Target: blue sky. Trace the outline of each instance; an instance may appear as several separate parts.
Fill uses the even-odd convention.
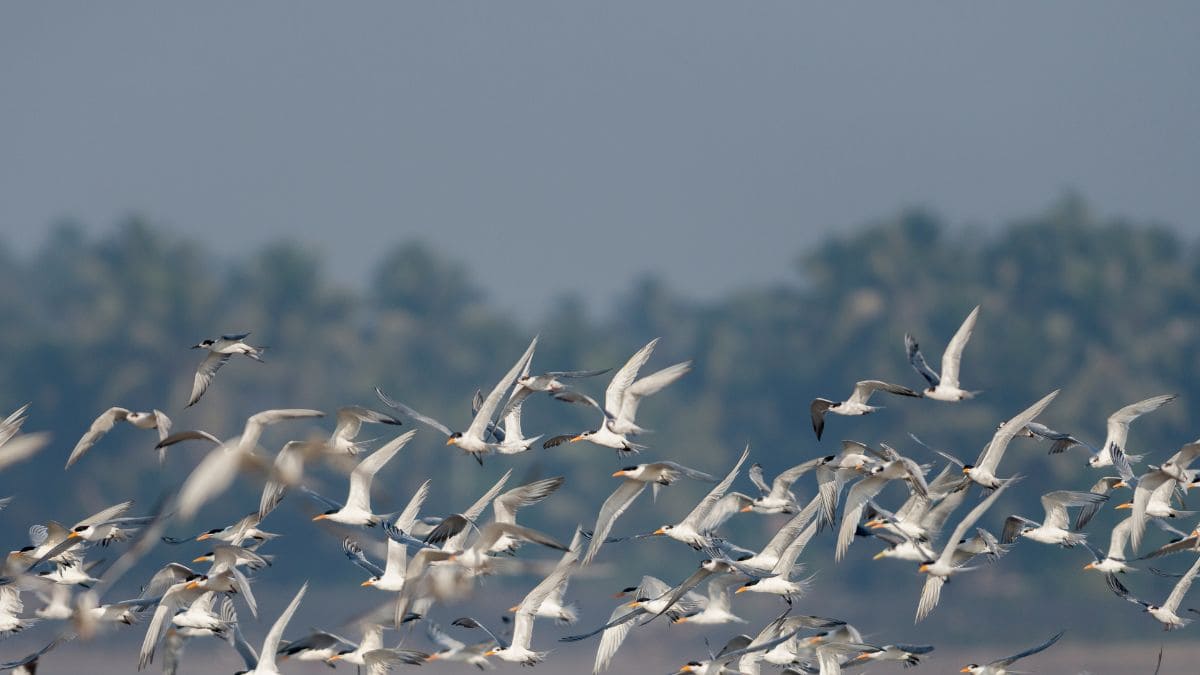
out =
[[[414,3],[214,2],[184,6],[147,2],[9,5],[0,21],[0,235],[16,251],[31,249],[51,222],[73,218],[100,232],[134,212],[231,256],[270,240],[293,237],[324,253],[333,276],[355,284],[388,244],[417,236],[470,265],[492,299],[530,313],[564,290],[603,304],[647,270],[702,298],[750,284],[792,278],[794,257],[822,235],[915,205],[929,206],[955,222],[988,226],[1042,209],[1068,189],[1078,190],[1103,214],[1167,222],[1195,234],[1200,206],[1200,5],[1193,3],[819,3],[772,2]]]

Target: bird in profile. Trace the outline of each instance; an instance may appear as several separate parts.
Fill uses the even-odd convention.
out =
[[[473,456],[481,466],[483,462],[482,456],[495,450],[496,444],[488,441],[491,432],[492,418],[502,398],[511,386],[532,356],[539,338],[534,337],[527,349],[521,357],[498,382],[478,407],[470,425],[465,432],[456,432],[440,422],[388,396],[377,386],[375,390],[377,395],[384,404],[446,435],[446,445],[455,445]]]
[[[272,625],[264,640],[261,652],[257,655],[242,635],[239,625],[235,624],[233,635],[233,642],[236,649],[242,657],[248,670],[242,672],[238,675],[278,675],[280,672],[276,663],[276,658],[283,633],[308,589],[307,581],[301,587],[291,602]]]
[[[262,353],[266,347],[248,345],[243,340],[251,334],[247,333],[223,335],[215,339],[205,339],[191,348],[194,349],[203,349],[209,352],[199,366],[195,374],[193,388],[186,407],[194,405],[203,395],[211,383],[219,369],[234,355],[243,355],[262,363]]]
[[[1144,612],[1148,613],[1163,625],[1164,631],[1172,631],[1183,627],[1191,623],[1192,619],[1179,616],[1179,608],[1185,595],[1189,591],[1195,577],[1200,570],[1200,556],[1198,556],[1187,572],[1183,574],[1166,600],[1160,606],[1134,597],[1114,574],[1107,574],[1105,578],[1108,586],[1117,596],[1134,604],[1142,606]],[[1198,612],[1192,608],[1191,612]]]
[[[1058,394],[1060,390],[1054,390],[1019,414],[1005,422],[996,430],[991,440],[981,453],[975,464],[965,464],[960,460],[946,453],[938,453],[962,467],[962,471],[976,483],[987,489],[995,489],[1003,482],[996,474],[1000,461],[1012,439],[1046,408]]]
[[[135,412],[122,407],[113,406],[95,419],[88,430],[77,443],[70,455],[64,468],[69,468],[75,463],[98,441],[113,428],[117,422],[124,421],[140,429],[157,429],[160,443],[169,435],[172,423],[169,417],[161,411],[156,409],[149,412]]]
[[[1141,416],[1157,409],[1177,398],[1172,394],[1151,397],[1123,407],[1110,415],[1107,420],[1106,438],[1101,448],[1089,457],[1088,464],[1095,469],[1113,465],[1112,448],[1117,447],[1126,450],[1130,425]],[[1060,452],[1077,444],[1064,443],[1060,446],[1057,442],[1051,451]],[[1127,455],[1130,461],[1136,463],[1142,459],[1142,455]]]
[[[963,390],[959,382],[960,363],[963,351],[972,334],[979,312],[978,305],[967,316],[943,352],[941,374],[934,372],[928,365],[915,339],[909,334],[905,334],[905,344],[909,362],[918,373],[930,384],[923,392],[924,397],[940,401],[954,402],[972,398],[979,392]]]
[[[984,665],[972,664],[963,667],[960,672],[975,675],[1007,675],[1017,671],[1011,671],[1007,668],[1019,660],[1033,655],[1045,650],[1054,644],[1061,638],[1065,631],[1053,636],[1043,643],[1014,655],[995,660]]]
[[[649,358],[660,338],[655,338],[636,352],[614,376],[606,389],[604,406],[600,407],[594,399],[574,392],[559,392],[555,397],[568,402],[582,403],[597,408],[602,414],[601,423],[597,429],[585,431],[577,434],[556,436],[543,443],[544,448],[554,447],[565,442],[587,441],[601,446],[615,449],[621,454],[638,452],[644,447],[629,440],[628,436],[644,433],[645,429],[636,424],[635,419],[642,398],[656,393],[677,380],[691,370],[691,362],[687,361],[675,364],[637,380],[639,371]]]
[[[847,416],[867,415],[881,409],[881,407],[868,405],[868,401],[873,393],[880,391],[896,395],[920,398],[921,394],[906,387],[877,380],[864,380],[856,383],[851,395],[846,401],[838,402],[823,398],[815,398],[810,405],[810,411],[813,428],[818,440],[822,437],[826,414],[831,413]]]

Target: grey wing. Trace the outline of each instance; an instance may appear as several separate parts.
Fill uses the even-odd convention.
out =
[[[614,417],[606,411],[596,400],[589,396],[573,390],[562,390],[551,394],[552,398],[563,402],[587,405],[603,412],[609,418]]]
[[[283,633],[304,596],[309,585],[305,581],[290,603],[272,625],[264,641],[262,650],[261,659],[273,665]]]
[[[1091,505],[1097,505],[1108,500],[1108,496],[1089,492],[1053,491],[1042,496],[1041,500],[1046,516],[1043,524],[1048,527],[1053,527],[1065,530],[1069,529],[1069,520],[1067,508],[1076,506]]]
[[[678,600],[714,573],[702,567],[697,570],[680,584],[673,589],[668,597],[664,606],[655,616],[660,616],[670,609]]]
[[[378,398],[386,405],[417,421],[430,427],[448,436],[453,435],[453,432],[445,425],[440,422],[417,411],[402,403],[391,398],[382,391],[380,387],[376,387],[375,390]]]
[[[943,353],[941,376],[947,385],[953,387],[959,387],[959,372],[962,353],[972,334],[979,311],[979,306],[976,306],[966,318],[951,340]]]
[[[540,480],[509,490],[495,499],[492,503],[497,522],[504,522],[513,523],[518,509],[539,503],[555,492],[565,481],[564,477],[560,476],[552,478]]]
[[[690,479],[713,483],[717,482],[716,478],[707,473],[690,468],[671,461],[664,461],[656,463],[679,472]]]
[[[823,458],[817,458],[792,467],[777,475],[771,484],[772,495],[778,497],[782,497],[795,481],[805,474],[819,465],[823,460]]]
[[[564,371],[547,371],[545,375],[558,378],[587,378],[601,375],[611,371],[611,368],[604,368],[606,369],[590,370]]]
[[[151,413],[155,416],[156,426],[160,442],[168,436],[173,425],[172,421],[165,413],[155,408]]]
[[[681,523],[690,523],[694,526],[699,526],[707,514],[728,489],[736,477],[750,450],[749,444],[747,444],[737,463],[721,483],[717,484],[688,515]]]
[[[630,358],[614,376],[606,389],[604,407],[607,415],[614,417],[619,415],[625,392],[633,382],[642,366],[648,359],[660,338],[655,338],[644,346]]]
[[[834,403],[824,399],[818,398],[813,400],[810,406],[810,416],[814,432],[819,442],[823,433],[826,411],[834,405]]]
[[[258,655],[246,639],[240,628],[240,624],[235,621],[233,627],[230,637],[231,644],[243,660],[248,670],[252,671],[256,669],[258,665]]]
[[[915,622],[920,622],[930,614],[937,605],[940,599],[941,589],[945,582],[945,578],[938,576],[928,575],[919,600],[917,611],[915,618]]]
[[[496,644],[503,648],[509,647],[509,643],[495,633],[485,625],[470,617],[461,617],[452,621],[452,625],[466,628],[483,630]]]
[[[748,471],[748,475],[753,484],[757,487],[762,495],[767,495],[770,491],[770,487],[766,482],[764,478],[763,470],[760,464],[754,462]]]
[[[1058,394],[1060,390],[1054,390],[1012,418],[1002,424],[998,429],[977,463],[978,466],[994,474],[1003,455],[1009,443],[1015,435],[1023,429],[1041,413]]]
[[[582,560],[582,564],[586,565],[594,558],[603,544],[617,518],[624,513],[636,498],[646,487],[646,483],[627,479],[605,500],[599,512],[588,549]]]
[[[872,476],[860,480],[853,485],[848,493],[843,512],[835,549],[835,557],[839,560],[844,556],[853,539],[860,518],[868,500],[876,496],[887,483],[886,479]]]
[[[1007,544],[1011,543],[1017,539],[1022,528],[1027,525],[1035,527],[1040,525],[1036,522],[1017,515],[1011,515],[1006,518],[1002,531],[1000,540],[1002,544]]]
[[[1195,577],[1200,570],[1200,555],[1197,559],[1176,585],[1171,593],[1163,604],[1162,609],[1173,612],[1177,611],[1182,600],[1190,588]]]
[[[615,624],[603,631],[597,651],[594,664],[593,672],[597,673],[608,668],[614,656],[634,626],[634,621],[626,620]],[[638,617],[642,612],[629,612],[623,605],[615,609],[610,619],[610,624],[626,614],[633,614]]]
[[[921,394],[907,387],[877,380],[864,380],[856,383],[848,402],[866,404],[872,394],[876,391],[883,391],[890,394],[913,397],[921,397]]]
[[[88,525],[96,525],[110,521],[119,517],[131,508],[134,502],[133,500],[127,500],[99,511],[84,519],[76,523],[76,527]]]
[[[1127,425],[1142,415],[1153,411],[1175,399],[1177,395],[1161,395],[1152,397],[1126,406],[1113,413],[1108,419],[1109,423],[1125,424]]]
[[[930,387],[936,388],[940,382],[940,376],[930,368],[920,350],[917,341],[909,334],[905,334],[905,340],[906,352],[911,366],[927,381]]]
[[[431,621],[425,621],[426,634],[429,639],[443,649],[454,651],[460,650],[466,647],[464,643],[453,638],[439,628],[437,624]]]
[[[342,548],[347,558],[374,577],[382,577],[384,573],[383,569],[368,560],[362,550],[358,543],[347,537],[342,541]]]
[[[464,435],[472,436],[482,439],[486,436],[488,426],[491,422],[500,400],[511,386],[521,371],[530,360],[538,342],[538,338],[534,337],[524,353],[502,378],[497,383],[483,402]]]
[[[123,419],[129,414],[130,410],[120,407],[111,407],[94,420],[87,431],[76,444],[69,457],[64,468],[69,468],[75,463],[101,438],[112,429],[116,422]]]
[[[499,540],[500,536],[505,535],[538,544],[561,551],[568,551],[568,548],[552,537],[540,531],[514,524],[493,522],[481,528],[479,538],[476,542],[475,546],[482,550],[487,550]]]
[[[1007,480],[989,496],[983,500],[973,509],[969,512],[957,526],[947,541],[938,562],[945,564],[949,564],[958,542],[964,538],[966,533],[992,505],[1000,495],[1010,486],[1018,482],[1021,478],[1017,476]]]
[[[1133,604],[1149,608],[1150,604],[1140,600],[1131,594],[1127,588],[1122,584],[1115,574],[1109,573],[1105,575],[1105,583],[1111,591],[1119,597]]]
[[[217,371],[230,359],[232,355],[210,352],[201,363],[195,374],[193,388],[186,407],[194,405],[202,396],[213,380]]]
[[[181,442],[189,440],[205,440],[217,445],[221,444],[220,439],[207,432],[199,430],[187,430],[179,432],[173,433],[162,439],[155,446],[156,449],[162,449]]]
[[[988,665],[998,665],[1007,666],[1021,659],[1038,653],[1048,648],[1054,644],[1061,638],[1065,631],[1061,631],[1043,643],[1014,655],[995,661]]]

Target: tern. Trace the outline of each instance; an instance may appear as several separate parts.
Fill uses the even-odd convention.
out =
[[[1016,482],[1020,478],[1014,477],[1005,481],[963,518],[952,533],[937,560],[926,561],[919,567],[918,572],[928,574],[918,605],[916,616],[916,622],[923,620],[938,604],[942,587],[951,576],[974,568],[954,564],[954,558],[959,542],[979,518],[986,512],[1005,489]]]
[[[767,577],[747,581],[735,593],[752,592],[781,596],[790,607],[794,599],[806,593],[811,584],[811,578],[799,580],[791,579],[797,568],[796,560],[816,532],[820,521],[813,519],[783,551]]]
[[[353,548],[348,545],[354,543],[345,539],[343,547],[349,557],[373,575],[360,585],[384,591],[395,592],[402,591],[408,562],[406,545],[389,536],[387,542],[387,556],[385,566],[382,570],[368,563],[364,565],[365,560],[362,556],[361,549],[357,549],[357,555],[352,555]],[[429,492],[430,480],[426,480],[416,491],[406,507],[394,521],[385,524],[385,532],[389,527],[404,532],[409,531],[416,520],[418,512]]]
[[[729,488],[749,454],[750,448],[748,443],[739,459],[724,480],[717,484],[683,520],[673,525],[665,525],[657,529],[653,535],[665,535],[682,542],[696,549],[701,549],[712,544],[710,533],[701,531],[701,526],[708,514]]]
[[[356,455],[361,449],[361,443],[355,442],[356,437],[360,432],[363,423],[394,425],[402,425],[401,421],[392,416],[359,406],[345,406],[337,409],[336,426],[328,441],[328,446],[334,453]]]
[[[1104,573],[1124,573],[1135,569],[1127,564],[1125,556],[1125,550],[1133,524],[1132,518],[1126,518],[1113,527],[1110,536],[1110,543],[1108,551],[1104,553],[1088,544],[1088,548],[1092,553],[1095,559],[1092,563],[1085,565],[1083,570],[1094,570]]]
[[[940,401],[954,402],[972,398],[978,393],[961,389],[959,382],[960,363],[963,351],[972,334],[979,312],[978,305],[968,315],[950,341],[943,354],[941,374],[934,372],[928,365],[915,339],[909,334],[905,335],[905,346],[909,361],[915,370],[928,382],[929,387],[923,391],[924,397]]]
[[[611,474],[615,477],[620,477],[624,479],[621,484],[605,501],[601,507],[591,537],[591,542],[586,553],[582,559],[582,564],[586,565],[594,558],[605,541],[616,519],[627,510],[632,503],[644,490],[647,485],[652,485],[656,494],[660,486],[670,485],[681,477],[716,483],[716,479],[708,474],[671,462],[656,462],[627,467]]]
[[[582,537],[578,527],[568,548],[554,568],[528,595],[534,599],[510,608],[509,612],[519,612],[523,606],[537,617],[552,618],[558,625],[572,625],[578,620],[578,607],[573,603],[564,603],[564,596],[571,574],[575,571],[581,548]]]
[[[919,397],[923,395],[906,387],[877,380],[864,380],[856,383],[851,395],[846,401],[838,402],[823,398],[815,398],[810,405],[811,422],[818,441],[822,438],[826,414],[831,413],[848,416],[866,415],[881,409],[881,407],[868,405],[868,401],[873,393],[877,391],[911,397]]]
[[[422,414],[402,403],[391,398],[378,387],[374,390],[384,404],[446,435],[446,445],[455,445],[473,456],[482,466],[482,456],[495,450],[497,444],[489,443],[486,439],[493,416],[501,400],[531,357],[536,347],[539,338],[535,337],[521,357],[497,383],[479,407],[471,423],[465,432],[456,432],[435,419]]]
[[[868,661],[896,661],[903,662],[906,667],[916,666],[920,664],[920,657],[933,651],[934,647],[930,645],[909,645],[899,644],[879,646],[866,644],[854,644],[854,648],[864,650],[851,661],[853,662]]]
[[[415,434],[417,430],[412,430],[397,437],[361,461],[351,473],[349,491],[345,505],[308,491],[309,493],[332,508],[316,516],[312,520],[328,520],[341,524],[373,527],[387,517],[374,514],[371,509],[370,500],[371,485],[376,473],[402,449],[406,446]]]
[[[852,486],[847,496],[835,549],[835,558],[841,561],[853,540],[855,531],[869,500],[876,496],[891,480],[905,480],[917,493],[928,497],[928,486],[924,478],[922,467],[910,458],[904,457],[888,446],[884,445],[882,456],[886,458],[885,462],[872,465],[867,471],[867,475]]]
[[[194,405],[203,395],[211,383],[219,369],[234,355],[243,355],[262,363],[262,352],[267,348],[259,346],[252,346],[242,341],[251,334],[247,333],[223,335],[216,339],[206,339],[193,346],[192,349],[204,349],[209,352],[198,368],[194,378],[193,388],[186,407]]]
[[[944,453],[938,453],[962,466],[962,471],[976,483],[987,489],[996,489],[1003,481],[995,475],[1001,459],[1007,447],[1016,434],[1041,413],[1058,394],[1058,389],[1050,393],[1014,417],[1000,425],[989,443],[981,453],[975,464],[963,464],[960,460]]]
[[[567,441],[573,443],[581,440],[618,450],[618,454],[636,452],[644,447],[629,441],[627,436],[641,434],[647,431],[636,424],[635,417],[642,398],[658,392],[678,379],[691,370],[691,362],[687,361],[675,364],[640,379],[636,379],[640,369],[649,358],[660,338],[656,337],[636,352],[614,376],[606,389],[603,409],[588,396],[566,397],[560,394],[556,397],[567,401],[587,403],[601,410],[602,418],[599,428],[574,435],[558,436],[545,441],[543,447],[553,447]]]
[[[383,626],[376,623],[369,623],[363,626],[363,636],[361,641],[351,649],[346,649],[328,658],[325,663],[333,668],[338,661],[361,667],[366,666],[368,675],[384,674],[390,670],[391,666],[400,664],[417,665],[423,664],[430,654],[412,649],[389,649],[383,647]]]
[[[1175,399],[1177,395],[1170,394],[1151,397],[1123,407],[1110,415],[1107,420],[1106,438],[1099,451],[1089,457],[1088,464],[1095,469],[1113,465],[1111,452],[1113,447],[1127,448],[1127,440],[1131,423],[1141,416],[1154,411]],[[1141,455],[1130,455],[1130,462],[1141,461]],[[1067,443],[1061,448],[1056,444],[1057,452],[1073,446]],[[1052,452],[1056,451],[1053,447]]]
[[[157,429],[160,441],[164,440],[170,432],[172,422],[163,411],[155,409],[150,412],[134,412],[122,407],[111,407],[94,420],[89,429],[77,443],[69,457],[64,468],[69,468],[75,463],[98,441],[113,428],[117,422],[124,421],[140,429]],[[160,449],[160,458],[164,455]]]
[[[1106,574],[1106,582],[1111,590],[1120,597],[1134,604],[1142,606],[1144,611],[1148,613],[1161,623],[1165,631],[1175,630],[1190,624],[1192,620],[1178,615],[1180,605],[1200,569],[1200,555],[1185,574],[1183,574],[1164,603],[1160,606],[1139,599],[1132,595],[1114,574]]]
[[[445,633],[437,624],[431,621],[425,621],[426,633],[429,639],[440,647],[440,651],[431,654],[425,659],[429,661],[438,660],[450,662],[460,662],[475,666],[482,671],[492,666],[483,655],[490,647],[490,643],[480,643],[469,646]]]
[[[1001,543],[1006,544],[1013,542],[1018,537],[1024,537],[1040,543],[1059,545],[1067,549],[1086,542],[1086,534],[1071,531],[1067,508],[1100,503],[1108,500],[1108,496],[1089,492],[1055,491],[1042,495],[1041,502],[1046,515],[1042,524],[1016,515],[1010,515],[1006,520],[1001,536]]]
[[[713,625],[729,623],[748,623],[745,619],[740,618],[732,612],[732,596],[735,591],[735,587],[739,587],[747,577],[739,575],[720,575],[709,580],[707,588],[707,596],[701,611],[680,616],[673,623],[687,623],[703,625]]]
[[[482,630],[489,635],[497,645],[484,653],[484,657],[494,656],[508,662],[532,666],[543,661],[548,652],[537,652],[530,649],[534,616],[527,606],[531,599],[527,595],[516,615],[511,643],[503,639],[482,624],[470,617],[463,617],[455,620],[451,623],[457,626]]]
[[[1066,631],[1058,633],[1042,644],[1023,651],[1017,654],[993,661],[985,665],[969,664],[961,669],[960,672],[976,675],[1007,675],[1016,671],[1007,670],[1012,664],[1019,660],[1033,655],[1045,650],[1057,642]]]
[[[752,505],[744,510],[767,514],[778,513],[794,513],[799,510],[794,494],[790,491],[792,484],[802,476],[824,462],[824,457],[801,463],[782,472],[776,476],[769,486],[765,480],[761,465],[756,463],[751,466],[748,475],[760,492],[760,496],[754,499]]]
[[[233,634],[233,643],[249,670],[241,671],[240,675],[276,675],[280,673],[276,664],[276,658],[283,633],[305,594],[308,586],[306,581],[301,587],[291,602],[272,625],[263,643],[261,652],[257,655],[241,634],[240,624],[235,624]]]

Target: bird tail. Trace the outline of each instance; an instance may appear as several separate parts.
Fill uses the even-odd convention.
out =
[[[1080,545],[1085,544],[1087,538],[1086,534],[1078,532],[1072,532],[1067,534],[1067,535],[1061,544],[1062,547],[1067,548],[1071,548]]]
[[[251,346],[251,351],[246,352],[246,356],[259,362],[264,362],[261,354],[270,348],[267,346]]]
[[[556,625],[564,626],[573,625],[578,619],[578,604],[573,602],[562,605],[562,611],[556,619]]]

